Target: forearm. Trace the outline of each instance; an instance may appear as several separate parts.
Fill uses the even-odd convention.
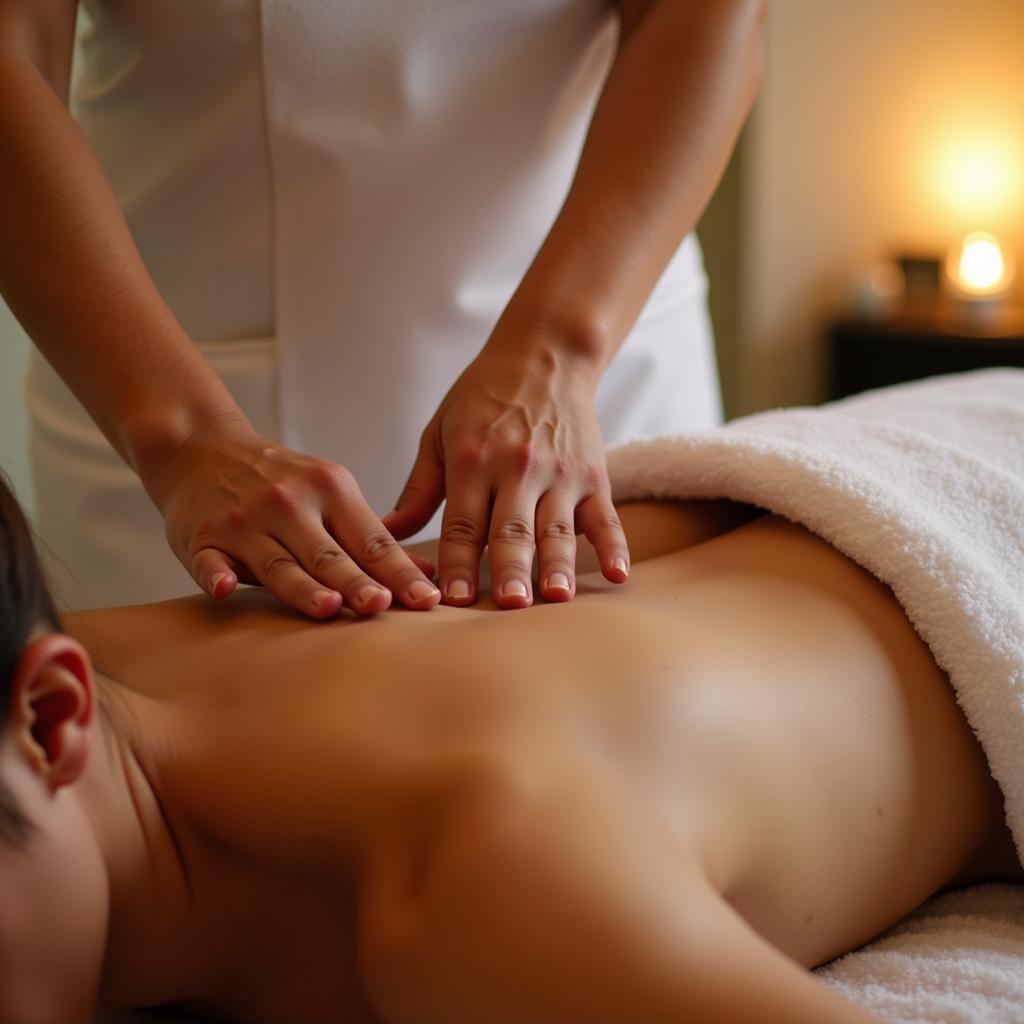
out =
[[[147,272],[102,169],[63,104],[30,58],[5,47],[0,60],[0,291],[32,339],[83,404],[120,455],[143,477],[204,425],[229,419],[246,420],[231,396],[168,309]]]
[[[638,13],[636,4],[624,3],[625,17],[619,51],[597,105],[571,190],[554,225],[506,310],[506,317],[518,323],[546,325],[549,337],[592,358],[602,369],[618,349],[676,248],[695,224],[718,183],[759,84],[761,70],[760,1],[728,0],[704,5],[663,0]]]

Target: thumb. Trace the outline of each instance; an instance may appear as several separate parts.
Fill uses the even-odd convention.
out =
[[[383,524],[396,540],[400,540],[415,533],[428,522],[444,498],[445,492],[444,470],[431,445],[423,444],[394,509],[383,518]]]
[[[197,552],[186,567],[198,585],[213,597],[222,598],[229,596],[235,589],[239,581],[239,573],[235,571],[234,561],[215,548],[204,548]]]

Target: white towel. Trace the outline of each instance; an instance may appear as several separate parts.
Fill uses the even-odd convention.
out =
[[[992,775],[1002,788],[1007,818],[1020,856],[1024,857],[1024,371],[999,369],[941,378],[871,392],[818,408],[773,411],[737,420],[718,430],[630,443],[609,450],[609,467],[616,501],[653,497],[726,498],[752,503],[805,525],[890,586],[910,620],[952,682],[959,703],[987,755]]]
[[[848,954],[815,972],[818,978],[842,995],[891,1024],[1020,1024],[1024,1019],[1024,886],[986,885],[937,895],[865,948]]]

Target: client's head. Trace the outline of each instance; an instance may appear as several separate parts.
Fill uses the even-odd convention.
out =
[[[87,653],[75,640],[61,632],[28,525],[5,480],[0,475],[0,1022],[47,1024],[88,1019],[102,959],[107,917],[106,873],[94,833],[78,794],[89,758],[95,710],[94,680]]]

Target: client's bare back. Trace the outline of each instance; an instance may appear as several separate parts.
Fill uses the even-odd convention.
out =
[[[805,531],[767,516],[713,539],[750,513],[711,505],[623,510],[633,552],[647,552],[624,589],[581,575],[574,603],[504,613],[438,607],[427,616],[393,612],[369,622],[306,623],[252,594],[218,608],[203,600],[81,614],[72,626],[102,664],[129,686],[175,701],[191,724],[193,768],[168,784],[168,796],[191,826],[258,861],[296,868],[335,843],[353,876],[359,968],[376,1013],[393,1022],[523,1021],[867,1020],[800,970],[867,940],[1002,842],[999,795],[947,684],[886,588]]]

